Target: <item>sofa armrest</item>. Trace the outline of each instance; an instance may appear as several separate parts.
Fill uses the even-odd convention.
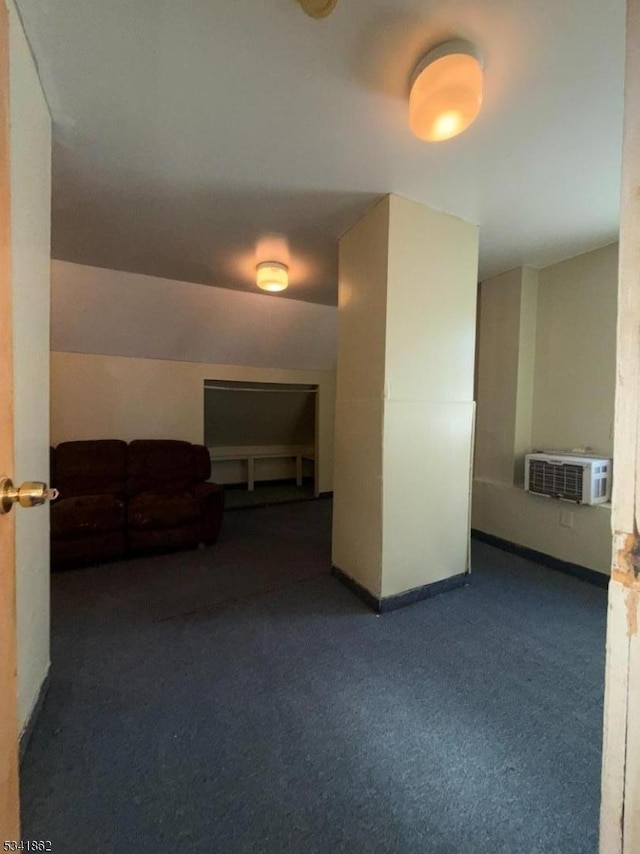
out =
[[[224,487],[218,484],[206,482],[196,483],[193,489],[193,494],[200,505],[202,516],[201,540],[206,544],[216,543],[222,522],[224,509]]]

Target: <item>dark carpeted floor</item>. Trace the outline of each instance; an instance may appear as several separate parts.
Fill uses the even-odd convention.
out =
[[[597,848],[606,592],[481,544],[475,544],[472,586],[378,618],[329,575],[331,502],[317,501],[227,514],[219,545],[211,549],[53,575],[52,684],[22,768],[23,839],[52,839],[54,853],[87,854],[202,852],[206,854],[330,854],[485,854],[588,854]]]
[[[247,490],[246,485],[242,484],[231,487],[227,486],[225,490],[225,509],[230,510],[250,508],[315,499],[313,479],[306,479],[301,486],[297,486],[294,481],[290,483],[257,482],[253,491]]]

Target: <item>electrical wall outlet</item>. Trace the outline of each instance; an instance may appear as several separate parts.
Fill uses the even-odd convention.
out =
[[[560,514],[560,525],[567,528],[572,528],[574,523],[574,515],[573,511],[569,510],[562,510]]]

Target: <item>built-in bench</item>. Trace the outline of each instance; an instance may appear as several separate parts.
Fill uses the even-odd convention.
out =
[[[256,462],[263,459],[290,458],[295,460],[296,484],[301,487],[303,475],[303,460],[309,460],[315,463],[315,450],[313,446],[288,445],[268,445],[264,446],[221,446],[209,447],[209,452],[212,463],[226,461],[245,461],[247,466],[247,491],[253,491],[255,483]]]

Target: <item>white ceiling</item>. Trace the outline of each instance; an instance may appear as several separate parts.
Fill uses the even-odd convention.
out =
[[[286,296],[331,304],[337,297],[337,239],[383,193],[396,192],[481,225],[481,278],[523,264],[543,266],[616,239],[618,219],[624,44],[624,0],[339,0],[336,11],[324,21],[308,18],[292,0],[17,0],[54,118],[53,256],[58,259],[200,283],[254,290],[255,244],[267,233],[285,234],[290,245],[291,287]],[[475,42],[485,57],[485,103],[479,120],[463,135],[446,143],[424,144],[410,134],[407,122],[407,80],[425,50],[446,38],[459,36]]]

